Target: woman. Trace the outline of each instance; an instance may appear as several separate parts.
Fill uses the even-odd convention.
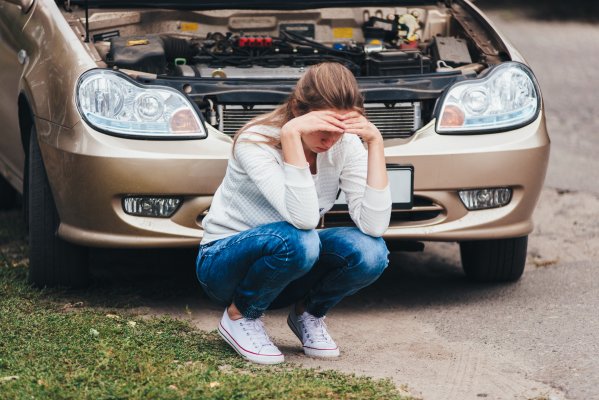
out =
[[[293,305],[287,321],[290,328],[302,343],[305,354],[314,357],[337,357],[340,350],[328,333],[324,320],[326,313],[343,298],[374,282],[387,266],[389,253],[381,236],[389,225],[391,200],[385,163],[383,140],[379,130],[363,116],[363,100],[354,77],[348,69],[337,63],[321,63],[308,69],[286,102],[272,112],[251,121],[237,133],[230,162],[224,180],[216,192],[209,212],[202,223],[205,231],[197,259],[197,277],[207,294],[226,308],[218,328],[220,335],[243,357],[256,363],[273,364],[284,362],[284,356],[271,341],[260,318],[267,309]],[[315,230],[321,217],[332,207],[340,190],[345,194],[351,217],[357,226]]]

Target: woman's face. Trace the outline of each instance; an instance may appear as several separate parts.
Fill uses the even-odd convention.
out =
[[[302,136],[303,143],[305,148],[315,153],[320,153],[328,151],[333,145],[341,139],[343,133],[337,133],[318,131],[320,132],[316,132]]]
[[[322,131],[318,131],[313,133],[302,136],[302,140],[305,148],[315,153],[320,153],[328,151],[331,147],[341,139],[344,133],[339,133]],[[352,111],[350,110],[345,110],[331,109],[330,111],[340,114],[345,114]]]

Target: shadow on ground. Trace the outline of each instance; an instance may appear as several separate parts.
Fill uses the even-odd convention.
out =
[[[203,307],[221,309],[207,299],[196,279],[195,268],[196,249],[187,249],[144,249],[138,250],[94,249],[90,250],[90,268],[92,275],[92,283],[88,288],[77,290],[51,289],[67,304],[83,302],[89,307],[131,309],[173,304],[199,304]],[[383,303],[385,308],[399,306],[406,309],[423,307],[473,303],[501,295],[506,291],[515,290],[518,285],[489,285],[472,283],[466,279],[459,263],[459,252],[457,244],[445,243],[429,243],[422,253],[396,252],[391,254],[389,266],[381,278],[371,286],[344,300],[339,307],[366,310]],[[27,263],[27,250],[26,235],[22,217],[18,211],[0,213],[4,232],[0,238],[10,238],[9,243],[4,243],[2,255],[14,265]]]
[[[84,291],[69,292],[71,296],[86,302],[88,306],[130,308],[172,303],[185,303],[187,299],[207,299],[196,280],[194,266],[196,251],[192,249],[187,250],[150,250],[138,251],[110,250],[92,251],[91,267],[94,278],[92,286]],[[369,287],[343,301],[342,308],[369,309],[384,301],[385,307],[402,306],[406,308],[468,303],[494,297],[506,291],[514,290],[516,285],[499,285],[477,284],[467,280],[455,258],[458,252],[457,245],[443,244],[441,248],[426,249],[424,253],[393,253],[390,258],[390,265],[380,279]]]

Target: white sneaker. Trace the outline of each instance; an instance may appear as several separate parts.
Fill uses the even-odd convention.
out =
[[[249,319],[243,318],[236,320],[231,320],[228,315],[226,308],[218,328],[218,332],[225,341],[243,357],[250,361],[260,364],[276,364],[284,362],[284,356],[272,342],[264,329],[264,325],[261,319]]]
[[[298,317],[293,310],[289,314],[287,322],[291,329],[303,344],[303,349],[305,354],[312,357],[335,357],[339,356],[340,352],[338,347],[327,331],[326,325],[324,321],[325,317],[318,318],[306,312]]]

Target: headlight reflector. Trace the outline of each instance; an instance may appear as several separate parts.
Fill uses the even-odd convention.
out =
[[[163,102],[156,95],[144,93],[137,97],[136,102],[136,109],[139,116],[141,120],[155,121],[162,116],[165,107]]]
[[[459,82],[451,87],[443,100],[437,121],[437,133],[460,133],[494,131],[499,131],[524,125],[532,121],[536,116],[540,106],[540,97],[538,87],[532,74],[528,68],[522,64],[514,62],[506,62],[494,68],[482,79]]]
[[[462,101],[466,109],[470,114],[479,115],[483,113],[489,108],[490,102],[488,92],[485,87],[477,86],[479,87],[474,87],[465,91],[462,97]]]
[[[97,69],[86,72],[80,79],[77,90],[77,103],[79,111],[86,121],[94,127],[106,133],[135,137],[172,139],[177,138],[201,138],[206,137],[206,131],[197,113],[190,102],[183,94],[172,88],[161,86],[145,86],[134,81],[122,74],[113,71]]]

